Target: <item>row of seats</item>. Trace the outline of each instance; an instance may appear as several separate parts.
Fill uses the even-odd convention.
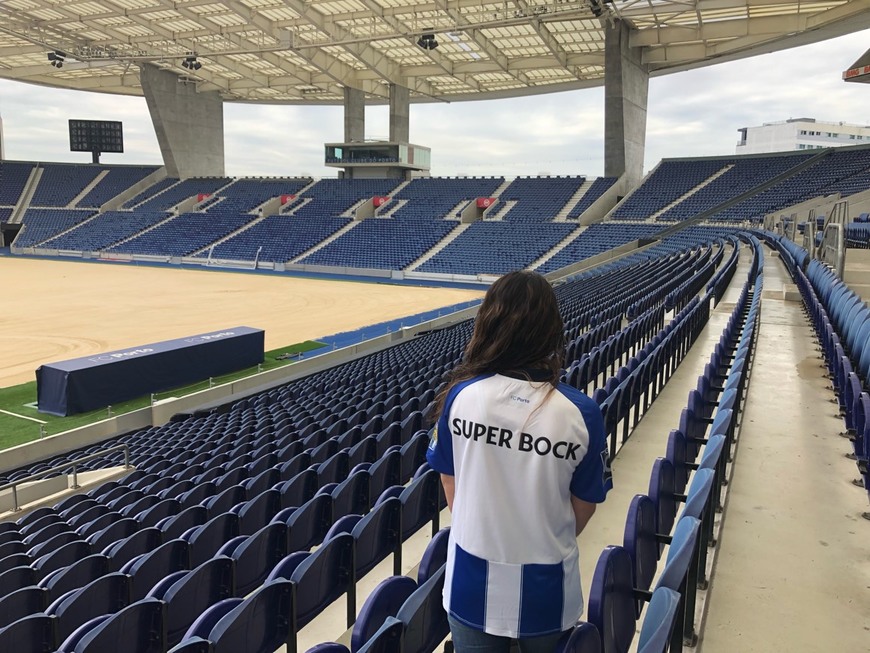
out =
[[[98,208],[104,204],[138,183],[157,170],[154,166],[149,167],[143,166],[116,166],[108,169],[108,173],[75,205],[80,208]]]
[[[34,167],[33,163],[23,163],[4,161],[0,161],[0,206],[7,206],[14,207],[18,202]]]
[[[512,270],[525,268],[541,257],[579,227],[574,223],[544,223],[479,221],[473,223],[462,233],[434,256],[419,267],[419,271],[453,274],[502,274]]]
[[[551,222],[586,181],[585,177],[525,177],[516,179],[499,195],[499,200],[503,202],[512,201],[516,204],[500,218],[508,222]]]
[[[751,242],[756,258],[728,324],[696,388],[689,393],[689,402],[680,419],[680,427],[669,434],[666,455],[653,461],[648,494],[635,496],[629,506],[622,545],[607,546],[599,558],[591,584],[588,617],[602,636],[602,648],[589,647],[588,651],[629,651],[637,631],[637,621],[643,616],[637,650],[643,652],[682,651],[684,644],[696,645],[695,596],[698,589],[706,588],[706,561],[708,548],[714,544],[714,514],[720,507],[726,467],[733,446],[736,416],[741,406],[753,348],[763,281],[760,248]],[[663,569],[658,567],[665,545],[669,545]],[[641,614],[645,602],[649,602],[645,614]],[[678,516],[678,503],[684,504]]]
[[[14,527],[5,526],[6,537],[30,548],[37,538],[52,557],[34,569],[33,562],[11,568],[22,572],[64,575],[51,586],[59,590],[79,573],[97,573],[77,560],[97,555],[118,560],[135,552],[134,546],[155,546],[147,537],[172,535],[185,541],[188,559],[203,563],[223,548],[231,559],[241,542],[230,545],[234,537],[251,537],[289,508],[300,507],[282,519],[291,534],[302,515],[323,515],[323,505],[342,506],[339,514],[359,509],[360,487],[384,487],[384,481],[373,481],[389,464],[379,462],[387,456],[404,460],[402,442],[409,446],[406,452],[425,450],[425,432],[414,436],[431,404],[444,373],[456,362],[471,331],[468,322],[382,352],[206,414],[188,417],[118,439],[129,444],[138,470],[122,481],[101,485],[91,497],[79,497],[33,514]],[[611,301],[625,307],[638,303],[650,290],[638,280],[656,272],[655,260],[615,268],[609,275],[588,274],[556,289],[567,314],[572,314],[571,306],[589,301],[588,287],[600,287],[603,292],[591,295],[603,311],[590,306],[588,329],[594,316],[609,312]],[[141,570],[151,566],[121,571],[141,579],[134,594],[138,598],[152,576]],[[684,256],[663,257],[664,265],[697,263],[699,250]],[[308,489],[313,476],[321,486],[316,495],[286,495]],[[418,480],[421,488],[424,481],[437,488],[436,475],[423,473]],[[105,634],[118,625],[116,618],[110,618],[98,631]],[[0,634],[11,638],[21,627],[17,621]],[[289,474],[291,469],[297,473],[274,487],[275,474]],[[624,285],[609,293],[601,283],[617,281]],[[181,570],[159,566],[160,579]],[[29,526],[26,536],[39,535],[26,543],[19,536]],[[94,545],[117,547],[95,554]],[[351,464],[371,466],[352,471]],[[1,586],[12,587],[11,575]],[[413,468],[400,462],[404,473]]]
[[[20,247],[33,247],[60,233],[72,228],[88,219],[96,213],[92,210],[68,209],[49,209],[29,208],[24,214],[22,221],[22,228],[15,240],[15,246]]]
[[[647,653],[682,650],[683,634],[693,635],[695,587],[705,585],[706,547],[712,543],[714,509],[718,508],[727,455],[726,438],[733,435],[731,416],[738,412],[737,390],[742,394],[745,363],[751,351],[761,289],[760,275],[756,274],[754,304],[749,308],[749,281],[711,360],[717,375],[710,379],[702,375],[698,387],[719,382],[721,356],[728,356],[731,363],[716,420],[712,420],[709,439],[703,437],[708,421],[692,431],[692,449],[679,431],[671,432],[667,459],[657,459],[652,475],[650,496],[638,495],[633,500],[627,517],[624,547],[608,547],[601,555],[593,578],[589,601],[589,622],[579,624],[558,642],[556,653],[591,653],[628,651],[635,633],[635,623],[642,611],[638,598],[651,602],[641,626],[638,650]],[[375,651],[382,653],[432,653],[450,632],[440,599],[444,580],[438,575],[426,578],[391,577],[381,582],[363,606],[348,646],[327,642],[309,649],[308,653],[351,653]],[[699,468],[692,480],[683,511],[671,537],[670,533],[676,517],[676,504],[689,481],[690,467]],[[669,543],[667,560],[653,592],[649,592],[664,543]],[[246,653],[270,650],[282,641],[279,637],[262,648],[248,647]],[[712,410],[718,395],[715,386],[704,404]],[[707,443],[699,464],[692,463],[703,442]],[[428,615],[425,621],[411,617],[422,613]],[[434,538],[430,549],[436,547],[438,538]],[[429,571],[430,562],[420,567]]]

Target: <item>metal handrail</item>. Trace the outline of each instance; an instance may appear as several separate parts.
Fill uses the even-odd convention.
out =
[[[843,225],[838,223],[829,223],[825,228],[823,234],[823,238],[818,250],[818,259],[831,266],[834,270],[839,278],[843,279],[845,264],[845,229]]]
[[[0,485],[0,492],[4,491],[12,488],[13,508],[12,512],[20,512],[21,508],[18,503],[17,486],[29,482],[42,479],[49,475],[56,473],[68,468],[72,465],[73,469],[72,474],[73,478],[72,485],[67,489],[78,489],[78,473],[77,469],[78,465],[101,457],[110,453],[121,450],[124,450],[124,469],[130,469],[130,451],[128,445],[121,443],[72,461],[66,464],[56,466],[8,483]]]

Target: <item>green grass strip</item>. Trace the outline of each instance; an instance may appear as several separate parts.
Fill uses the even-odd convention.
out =
[[[52,435],[102,420],[109,416],[107,408],[66,417],[60,417],[39,413],[36,408],[37,394],[36,381],[0,389],[0,409],[23,416],[43,421],[45,435]],[[260,370],[255,366],[229,374],[213,378],[211,384],[219,385],[242,379],[262,371],[267,371],[288,365],[298,360],[298,355],[325,346],[320,341],[307,341],[266,352]],[[5,414],[0,412],[0,450],[41,438],[40,423]],[[209,388],[209,380],[156,393],[155,400],[185,396]],[[111,406],[113,416],[122,414],[150,406],[152,396],[145,396]]]

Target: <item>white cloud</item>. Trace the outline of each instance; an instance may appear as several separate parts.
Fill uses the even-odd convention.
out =
[[[865,51],[870,30],[817,44],[651,79],[648,109],[646,164],[648,169],[664,157],[734,154],[738,128],[797,117],[870,124],[867,85],[842,83],[841,72]],[[411,106],[411,142],[431,147],[434,175],[603,174],[604,89],[598,88],[515,99]],[[8,159],[87,162],[88,156],[68,152],[68,118],[111,119],[124,121],[125,155],[103,155],[105,163],[160,163],[161,156],[144,99],[54,89],[0,80],[0,109],[4,122]],[[335,174],[322,165],[323,143],[343,138],[342,108],[338,107],[304,107],[269,105],[227,104],[225,108],[225,154],[229,175]],[[367,108],[367,137],[387,138],[389,113],[384,105]]]

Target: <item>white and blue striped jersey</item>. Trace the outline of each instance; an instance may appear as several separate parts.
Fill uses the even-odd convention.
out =
[[[444,607],[452,617],[467,625],[497,636],[532,637],[566,630],[574,626],[584,611],[571,495],[592,503],[601,503],[612,485],[601,410],[589,397],[562,383],[555,390],[547,382],[533,382],[500,374],[488,374],[457,384],[448,394],[441,417],[434,428],[427,456],[430,466],[440,473],[456,477],[444,594]]]

